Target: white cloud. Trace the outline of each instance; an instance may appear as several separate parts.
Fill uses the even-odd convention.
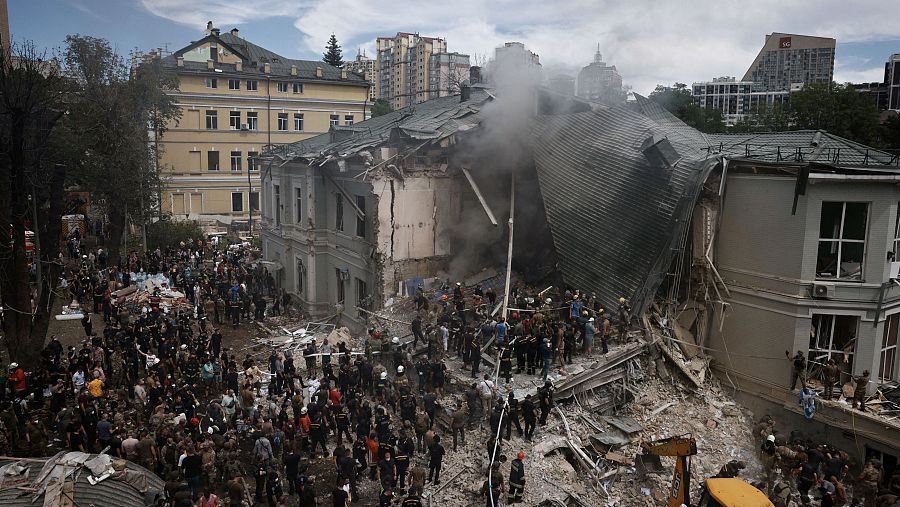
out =
[[[872,68],[859,70],[839,69],[835,68],[834,81],[840,83],[844,83],[848,82],[855,83],[861,83],[882,82],[884,78],[884,66],[881,66]]]
[[[690,3],[643,0],[624,2],[613,0],[514,0],[434,2],[411,3],[385,0],[309,0],[304,6],[287,0],[210,0],[186,5],[178,0],[141,0],[146,8],[155,14],[178,22],[197,26],[212,18],[217,23],[237,23],[279,16],[295,17],[294,26],[301,32],[298,54],[318,55],[331,32],[336,34],[350,57],[358,46],[372,54],[375,36],[390,36],[400,30],[447,38],[449,50],[491,56],[495,47],[507,41],[518,40],[540,55],[546,68],[575,68],[590,61],[598,43],[606,61],[617,66],[625,83],[646,94],[658,83],[699,80],[726,75],[742,76],[763,43],[765,34],[775,31],[834,37],[843,42],[897,39],[894,17],[887,15],[884,0],[859,0],[853,3],[839,0],[760,0],[752,2],[732,0],[696,0]]]

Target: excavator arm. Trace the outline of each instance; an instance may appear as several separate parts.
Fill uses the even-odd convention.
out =
[[[667,507],[679,507],[683,505],[690,506],[690,457],[697,454],[696,440],[689,436],[667,438],[650,442],[641,442],[641,448],[645,454],[660,456],[676,456],[676,463],[670,490],[667,496]]]

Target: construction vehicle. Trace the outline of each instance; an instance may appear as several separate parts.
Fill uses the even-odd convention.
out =
[[[672,437],[650,442],[641,442],[644,457],[652,457],[669,456],[676,457],[673,479],[667,497],[667,507],[694,507],[690,500],[691,480],[691,457],[697,454],[696,440],[691,436]],[[705,483],[700,501],[695,507],[775,507],[764,493],[741,479],[733,478],[708,478]]]

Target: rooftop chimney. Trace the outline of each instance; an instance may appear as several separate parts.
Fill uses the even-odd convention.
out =
[[[207,62],[207,68],[211,70],[214,69],[214,62],[212,59],[208,59]]]
[[[239,36],[239,29],[235,27],[236,28],[232,28],[230,32],[232,36],[237,37]]]
[[[212,35],[219,36],[220,34],[220,29],[218,28],[213,28],[211,31]]]
[[[341,79],[347,79],[348,73],[347,75],[347,70],[346,68],[342,68],[341,71]]]
[[[292,76],[296,76],[298,75],[298,71],[296,65],[292,65],[291,68],[291,74]]]
[[[180,56],[176,57],[176,65],[179,67],[183,67],[184,65],[184,60],[183,56]]]
[[[212,33],[213,27],[213,22],[208,20],[205,32],[205,35],[209,35]]]
[[[235,70],[238,72],[242,72],[242,61],[237,61],[235,64]]]
[[[268,74],[271,72],[271,68],[270,63],[266,62],[268,63],[264,63],[264,73]]]
[[[469,100],[471,95],[471,87],[467,84],[462,84],[460,87],[460,102],[464,102]]]
[[[318,66],[317,65],[315,72],[315,76],[318,78],[322,78],[323,76],[323,71],[322,67]]]

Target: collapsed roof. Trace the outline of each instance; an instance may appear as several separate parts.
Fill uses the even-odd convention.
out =
[[[136,464],[123,460],[112,460],[110,455],[63,451],[50,458],[6,459],[0,460],[0,504],[8,507],[33,505],[38,501],[45,506],[81,505],[86,506],[91,505],[115,507],[154,506],[164,491],[165,483],[154,473]]]
[[[824,132],[807,130],[771,133],[727,134],[706,135],[689,126],[650,99],[635,95],[636,103],[612,107],[571,108],[570,113],[536,116],[531,127],[532,154],[542,197],[564,282],[596,296],[610,308],[621,295],[628,298],[635,312],[644,312],[662,282],[675,255],[683,246],[694,207],[706,178],[725,159],[770,165],[810,165],[816,170],[867,171],[874,170],[900,172],[898,157]],[[496,97],[483,87],[473,87],[467,101],[455,96],[439,98],[396,111],[347,127],[335,127],[328,133],[268,151],[280,163],[296,161],[316,167],[362,155],[370,169],[375,162],[371,150],[404,141],[413,151],[427,144],[437,144],[461,132],[478,129],[485,115],[482,107]]]

